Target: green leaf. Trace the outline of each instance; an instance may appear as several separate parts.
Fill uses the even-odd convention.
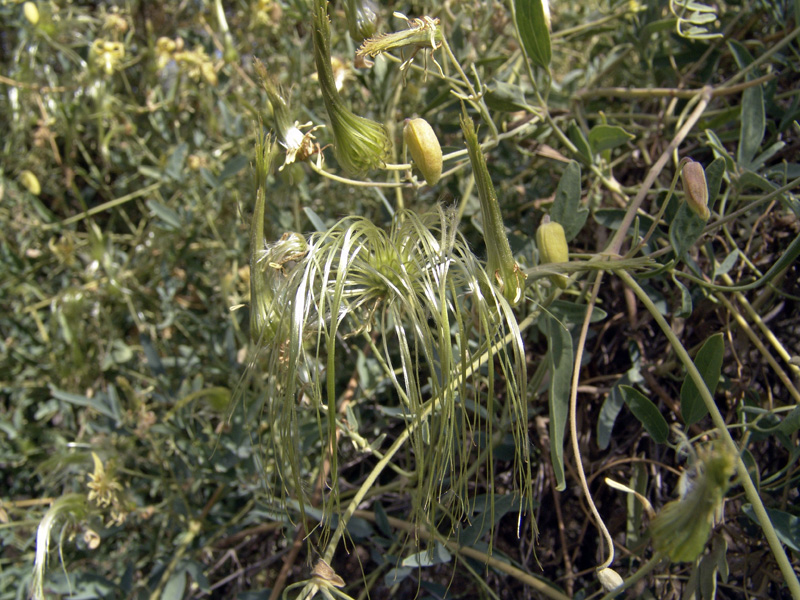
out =
[[[576,146],[578,157],[582,159],[587,165],[591,165],[593,161],[593,154],[589,142],[581,129],[577,125],[575,121],[571,121],[568,127],[567,133],[570,140]]]
[[[179,231],[184,227],[181,219],[177,212],[156,200],[151,199],[146,201],[146,204],[153,214],[159,218],[162,222],[160,225],[165,229],[172,231]]]
[[[789,513],[776,509],[766,509],[771,522],[780,540],[787,546],[796,552],[800,552],[800,518]],[[759,522],[755,514],[751,505],[745,505],[742,510],[756,523]]]
[[[585,317],[587,308],[585,304],[579,304],[562,300],[554,300],[549,308],[550,314],[565,325],[574,324],[582,324]],[[596,323],[602,321],[607,317],[607,313],[596,306],[592,310],[592,314],[590,318],[590,323]]]
[[[401,563],[402,567],[413,567],[411,568],[432,566],[438,564],[448,563],[452,560],[452,555],[442,543],[437,541],[432,548],[415,553],[403,559]]]
[[[693,306],[691,294],[687,288],[677,279],[673,272],[672,277],[672,281],[678,288],[681,293],[681,308],[676,313],[676,317],[685,318],[691,315]]]
[[[717,333],[708,338],[696,356],[694,362],[712,396],[713,396],[720,378],[724,349],[723,333]],[[687,427],[692,425],[704,417],[708,412],[699,390],[689,375],[687,375],[681,388],[680,396],[681,400],[681,415]]]
[[[530,107],[526,101],[523,89],[519,85],[514,85],[501,81],[496,81],[486,87],[485,101],[488,107],[494,111],[511,112],[521,110],[528,110]]]
[[[550,34],[543,4],[543,0],[514,0],[514,5],[517,28],[525,51],[534,64],[549,70],[549,65],[551,61],[551,49]]]
[[[573,361],[572,338],[569,332],[555,319],[549,315],[545,315],[541,322],[548,340],[548,356],[550,371],[549,400],[549,413],[550,453],[558,490],[562,492],[566,487],[563,456],[563,445],[569,407],[569,398]]]
[[[624,397],[621,390],[621,385],[631,383],[627,373],[617,380],[603,403],[597,422],[597,441],[598,447],[602,450],[607,449],[610,443],[611,437],[611,433],[617,417],[624,403]]]
[[[555,198],[550,212],[550,216],[552,220],[562,225],[567,242],[573,240],[581,230],[589,214],[589,209],[580,205],[581,194],[581,174],[580,165],[575,161],[570,161],[567,166],[560,180],[555,193]]]
[[[628,133],[622,127],[609,125],[600,124],[593,127],[589,133],[588,140],[594,153],[598,153],[605,150],[609,150],[620,146],[635,138],[635,136]]]
[[[753,86],[744,90],[742,95],[741,112],[741,124],[737,157],[739,164],[749,169],[763,139],[766,123],[763,91],[761,86]]]
[[[661,444],[667,442],[669,431],[669,427],[665,419],[653,402],[636,389],[627,385],[620,385],[619,388],[625,402],[635,417],[639,420],[655,442]]]
[[[718,197],[725,171],[725,159],[721,157],[717,157],[705,169],[705,173],[707,182],[708,198],[708,206],[710,210],[713,210],[717,197]]]
[[[170,156],[166,163],[165,172],[168,177],[177,182],[183,181],[183,169],[188,153],[188,144],[184,142],[178,145]]]
[[[218,177],[218,181],[223,181],[226,179],[235,175],[249,164],[249,158],[244,155],[236,155],[227,161]]]
[[[670,224],[669,233],[670,240],[677,260],[681,260],[689,249],[691,249],[702,233],[707,223],[691,211],[686,202],[682,202],[674,218]]]

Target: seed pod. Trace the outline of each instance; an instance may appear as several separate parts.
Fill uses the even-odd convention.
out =
[[[708,192],[705,174],[703,167],[700,163],[693,161],[689,161],[683,167],[681,173],[682,181],[687,203],[690,209],[705,222],[710,218],[710,212],[708,208]]]
[[[433,186],[439,181],[442,171],[442,152],[440,144],[430,124],[422,118],[406,119],[404,130],[404,140],[415,163],[423,175],[428,185]]]
[[[39,19],[39,12],[38,8],[34,2],[29,1],[24,3],[23,8],[23,13],[26,19],[34,26],[38,25]]]
[[[558,263],[568,262],[569,258],[569,252],[563,227],[557,222],[548,221],[541,224],[536,233],[536,240],[541,264]],[[550,280],[562,289],[566,288],[568,284],[568,278],[564,275],[552,275]]]
[[[41,192],[41,186],[39,181],[35,174],[28,170],[23,170],[19,175],[19,181],[31,194],[38,196]]]

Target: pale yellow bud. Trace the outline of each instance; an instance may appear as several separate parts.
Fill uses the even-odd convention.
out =
[[[699,162],[691,161],[684,164],[681,174],[687,204],[692,211],[703,220],[706,221],[710,218],[710,212],[708,208],[708,192],[705,174],[703,167]]]
[[[610,568],[603,568],[597,572],[598,579],[606,592],[610,592],[618,588],[624,584],[623,579],[617,572]]]
[[[439,181],[442,171],[442,151],[438,140],[430,124],[422,118],[406,119],[404,130],[404,140],[415,163],[423,175],[428,185],[433,186]]]
[[[38,196],[41,192],[41,186],[39,181],[35,174],[28,170],[23,170],[18,177],[20,183],[32,194]]]
[[[28,1],[24,3],[23,8],[23,13],[26,19],[34,26],[38,25],[39,19],[39,11],[37,5],[33,2]]]
[[[541,264],[558,263],[564,263],[569,261],[569,251],[564,230],[560,223],[547,221],[541,224],[536,233],[536,240]],[[567,287],[568,281],[566,275],[553,275],[550,280],[563,289]]]

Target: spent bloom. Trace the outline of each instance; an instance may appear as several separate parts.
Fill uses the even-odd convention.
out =
[[[650,528],[654,547],[675,562],[692,562],[703,552],[712,527],[721,517],[723,499],[730,485],[730,480],[735,471],[736,455],[720,442],[716,441],[698,449],[694,476],[687,480],[686,490],[679,499],[668,502],[652,520]]]

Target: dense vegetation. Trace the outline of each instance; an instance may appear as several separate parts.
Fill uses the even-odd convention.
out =
[[[549,8],[543,0],[385,2],[350,0],[0,1],[0,476],[0,598],[428,598],[800,598],[800,443],[800,89],[800,1],[722,2],[563,1]]]

